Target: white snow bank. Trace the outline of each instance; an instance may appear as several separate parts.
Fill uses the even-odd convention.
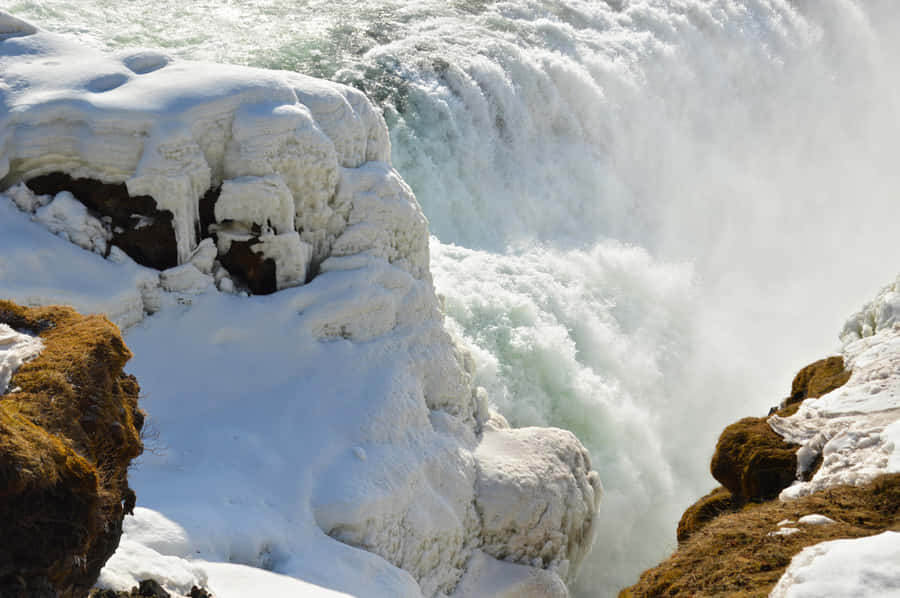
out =
[[[208,588],[218,598],[244,598],[248,596],[293,596],[305,598],[339,598],[347,595],[262,569],[231,563],[217,563],[191,559],[192,548],[185,530],[158,512],[138,506],[133,515],[125,517],[123,534],[118,549],[104,567],[96,586],[105,589],[117,589],[138,586],[141,580],[152,579],[158,582],[174,597],[188,596],[193,587]]]
[[[900,598],[900,533],[888,531],[878,535],[859,539],[847,539],[824,542],[804,549],[792,559],[791,564],[770,594],[769,598]]]
[[[6,394],[12,376],[18,368],[27,361],[37,356],[43,348],[43,343],[40,338],[16,331],[7,325],[0,323],[0,395]]]
[[[0,297],[28,306],[59,304],[70,304],[83,313],[103,313],[123,328],[139,323],[148,312],[157,311],[161,299],[158,293],[159,274],[152,270],[140,267],[123,254],[111,254],[111,258],[118,257],[118,261],[103,258],[95,253],[85,251],[59,237],[49,234],[45,228],[29,220],[27,214],[19,211],[8,196],[0,193]]]
[[[0,65],[6,86],[0,94],[0,174],[7,196],[0,195],[0,295],[25,304],[70,303],[82,311],[106,313],[123,327],[134,356],[128,368],[140,381],[148,423],[160,435],[129,476],[141,506],[101,578],[106,587],[128,589],[141,577],[154,577],[179,595],[203,581],[220,597],[262,594],[328,596],[338,592],[368,598],[563,596],[591,542],[600,484],[583,447],[571,434],[550,429],[502,430],[502,417],[491,414],[484,391],[473,386],[474,362],[447,331],[429,273],[427,222],[411,191],[391,167],[385,123],[359,91],[292,73],[184,62],[147,50],[108,56],[43,31],[32,31],[0,12],[0,24],[16,25],[16,36],[0,36]],[[131,195],[149,194],[175,215],[180,266],[159,272],[140,267],[113,245],[107,260],[51,234],[33,218],[72,237],[96,225],[66,200],[45,219],[38,215],[50,201],[14,184],[51,171],[126,184]],[[253,297],[227,293],[233,285],[217,259],[223,249],[194,236],[201,194],[221,183],[224,202],[216,206],[219,244],[246,234],[280,265],[277,294]],[[320,271],[308,284],[300,286],[313,262]]]

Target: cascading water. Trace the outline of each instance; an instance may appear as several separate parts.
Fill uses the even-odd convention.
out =
[[[141,4],[94,1],[35,0],[13,3],[9,10],[42,26],[111,48],[140,45],[166,48],[178,56],[288,69],[340,80],[364,89],[382,108],[391,130],[394,164],[414,189],[431,222],[435,284],[445,297],[449,323],[471,347],[493,402],[515,425],[556,425],[573,430],[590,449],[606,488],[595,549],[574,590],[578,596],[610,596],[673,548],[675,521],[685,505],[714,485],[705,467],[720,427],[737,417],[763,413],[786,392],[792,371],[834,349],[840,320],[896,273],[896,189],[900,188],[893,148],[900,132],[897,28],[900,12],[890,0],[676,0],[456,1],[236,0],[190,3],[160,0],[150,13]]]

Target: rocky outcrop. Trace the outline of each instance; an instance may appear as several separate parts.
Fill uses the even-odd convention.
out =
[[[795,555],[805,547],[840,538],[857,538],[871,536],[900,526],[900,474],[883,476],[864,486],[840,486],[794,501],[784,502],[776,500],[758,504],[751,504],[737,512],[723,514],[692,534],[665,562],[643,573],[639,581],[619,594],[619,598],[686,598],[698,596],[727,596],[731,598],[764,598],[769,594]],[[802,518],[812,514],[823,515],[834,522],[816,525],[822,518]]]
[[[895,458],[891,430],[897,426],[896,378],[900,330],[881,329],[877,338],[850,339],[841,356],[830,357],[806,366],[795,376],[789,396],[765,418],[746,418],[726,428],[720,436],[711,465],[712,474],[722,485],[686,510],[678,526],[679,549],[667,560],[643,574],[637,584],[620,592],[620,598],[717,595],[767,597],[778,582],[782,588],[791,580],[779,582],[794,557],[805,548],[817,545],[816,554],[822,553],[821,543],[833,540],[873,536],[900,527],[900,475],[891,464]]]
[[[773,499],[796,480],[798,466],[797,453],[801,446],[788,442],[771,428],[768,417],[758,418],[748,417],[727,427],[720,436],[710,467],[712,475],[731,495],[734,509],[749,501],[759,502]],[[845,368],[843,356],[833,356],[813,363],[800,370],[793,380],[790,396],[783,400],[778,408],[773,408],[769,415],[786,417],[796,412],[799,405],[803,400],[819,397],[844,385],[850,379],[850,372]]]
[[[143,451],[140,435],[144,416],[138,408],[139,387],[135,378],[122,371],[131,356],[117,328],[102,316],[82,317],[70,308],[54,307],[28,309],[0,300],[0,322],[16,330],[40,336],[44,348],[37,357],[21,366],[13,375],[9,393],[0,396],[0,535],[0,596],[83,597],[118,544],[124,515],[135,507],[135,495],[128,485],[127,470],[131,461]]]
[[[131,197],[124,183],[110,184],[89,178],[74,178],[63,172],[55,172],[35,177],[27,181],[28,188],[35,194],[55,196],[67,190],[102,222],[106,223],[110,229],[112,243],[120,248],[139,264],[161,270],[173,267],[178,264],[177,248],[172,211],[158,209],[156,201],[149,195]]]

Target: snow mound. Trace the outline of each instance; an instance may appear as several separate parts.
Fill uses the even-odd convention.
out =
[[[793,558],[788,568],[768,597],[770,598],[900,598],[900,568],[896,567],[900,559],[900,533],[888,531],[881,534],[864,538],[829,541],[805,548]]]
[[[106,587],[127,589],[140,577],[153,577],[177,595],[205,582],[219,597],[258,595],[263,587],[279,595],[483,598],[509,596],[562,597],[590,547],[601,484],[585,449],[571,433],[550,429],[509,430],[473,382],[474,362],[446,329],[429,270],[427,222],[412,192],[390,165],[385,122],[360,91],[291,73],[176,60],[150,49],[106,55],[23,24],[21,35],[0,39],[0,69],[4,74],[0,144],[0,295],[30,305],[65,302],[87,312],[103,312],[125,329],[134,356],[129,369],[140,381],[149,422],[160,437],[130,476],[140,505],[100,580]],[[136,263],[147,233],[171,227],[174,259],[158,254],[163,267],[147,268]],[[274,288],[266,297],[236,293],[232,272],[237,266]],[[0,11],[0,23],[16,22]]]

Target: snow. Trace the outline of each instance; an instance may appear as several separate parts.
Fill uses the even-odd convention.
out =
[[[835,523],[834,520],[826,516],[819,514],[809,514],[799,518],[798,523],[802,525],[826,525]]]
[[[33,306],[60,303],[71,305],[83,313],[104,313],[122,328],[141,322],[147,312],[155,311],[160,300],[154,293],[158,286],[159,272],[135,265],[127,256],[111,253],[109,261],[94,253],[85,251],[61,238],[52,235],[41,225],[31,222],[27,214],[20,212],[10,199],[0,193],[0,236],[2,247],[0,254],[0,290],[2,297],[24,305]],[[113,259],[121,259],[117,264]]]
[[[30,305],[66,302],[87,313],[105,313],[123,328],[134,357],[127,369],[139,379],[150,433],[145,454],[129,476],[141,506],[126,522],[121,545],[100,576],[104,588],[125,589],[150,576],[179,596],[204,583],[219,597],[262,595],[406,597],[564,596],[591,544],[601,484],[585,449],[571,433],[550,429],[511,430],[490,408],[485,391],[473,386],[474,361],[447,330],[429,271],[427,222],[411,190],[390,165],[385,122],[359,91],[291,73],[180,61],[148,49],[108,56],[0,14],[0,25],[20,33],[0,38],[0,66],[8,86],[1,95],[0,162],[7,189],[0,198],[0,296]],[[50,203],[17,183],[57,170],[106,182],[124,182],[132,195],[149,194],[174,214],[180,265],[161,272],[138,266],[117,247],[109,247],[107,259],[74,243],[96,233],[96,224],[61,193]],[[219,243],[259,228],[257,248],[278,262],[278,292],[267,297],[233,293],[233,282],[216,259],[223,248],[195,237],[199,197],[221,183]],[[309,264],[318,264],[318,275],[306,282]]]
[[[900,567],[896,567],[900,559],[900,533],[888,531],[881,534],[865,538],[829,541],[805,548],[793,558],[787,570],[770,594],[769,598],[895,598],[900,597]]]
[[[38,338],[21,332],[17,332],[7,325],[0,323],[0,395],[6,394],[12,376],[18,368],[27,361],[37,356],[43,347],[42,341]]]
[[[900,275],[894,282],[883,288],[878,294],[874,300],[864,305],[862,309],[848,319],[840,336],[842,340],[846,343],[873,335],[878,331],[891,328],[896,322],[900,321]]]
[[[89,215],[86,207],[75,199],[70,192],[59,192],[49,204],[36,210],[34,220],[62,238],[88,250],[102,255],[106,254],[110,234],[99,220]]]
[[[807,495],[838,484],[862,485],[880,475],[900,471],[900,444],[898,436],[900,417],[900,325],[895,324],[872,335],[848,342],[843,350],[846,365],[852,372],[849,381],[843,386],[819,398],[804,400],[796,414],[786,418],[774,415],[768,420],[772,429],[788,441],[802,445],[798,453],[798,481],[781,492],[781,498],[786,500]],[[820,454],[823,459],[822,465],[809,481],[799,480]]]

